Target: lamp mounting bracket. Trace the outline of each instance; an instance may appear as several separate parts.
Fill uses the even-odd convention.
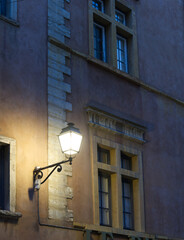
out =
[[[33,171],[34,187],[34,189],[39,190],[40,188],[40,184],[42,184],[47,181],[47,179],[51,176],[53,172],[57,169],[58,172],[61,172],[62,170],[62,164],[65,163],[70,162],[68,163],[72,164],[72,158],[71,155],[68,159],[60,162],[58,162],[54,164],[49,165],[45,167],[39,168],[41,167],[36,167]],[[53,168],[51,172],[47,175],[43,181],[41,183],[41,180],[43,176],[44,175],[43,170],[50,169],[48,168]]]

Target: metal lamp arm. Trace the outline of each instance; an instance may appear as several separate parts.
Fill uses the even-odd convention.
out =
[[[53,164],[41,168],[37,167],[33,170],[34,186],[38,191],[40,187],[40,184],[42,184],[51,176],[53,172],[57,169],[58,172],[61,172],[62,170],[62,166],[60,166],[64,163],[70,162],[71,165],[72,163],[72,157],[69,157],[69,159]],[[49,168],[53,168],[53,169],[41,183],[41,180],[43,176],[43,170],[45,170]]]

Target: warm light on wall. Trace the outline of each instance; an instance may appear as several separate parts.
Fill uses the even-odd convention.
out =
[[[80,149],[82,138],[82,136],[78,128],[74,127],[74,124],[72,123],[68,123],[68,126],[62,129],[62,130],[59,136],[59,139],[62,151],[65,155],[66,156],[66,160],[44,167],[40,168],[41,167],[36,167],[33,172],[34,182],[34,190],[39,190],[40,188],[40,184],[43,184],[57,168],[58,173],[59,172],[62,170],[62,166],[61,165],[68,162],[71,164],[73,159],[79,151]],[[43,177],[43,170],[44,170],[49,168],[53,168],[52,170],[45,179],[41,182],[41,178]]]

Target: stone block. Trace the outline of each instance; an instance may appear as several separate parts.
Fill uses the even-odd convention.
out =
[[[63,72],[62,72],[59,70],[53,69],[52,67],[48,67],[48,75],[51,79],[55,79],[59,81],[63,81],[64,79]]]
[[[51,104],[59,108],[62,108],[66,110],[72,111],[72,104],[63,100],[57,98],[52,96],[48,95],[48,100],[49,104]]]
[[[57,98],[62,100],[66,100],[66,92],[62,91],[63,90],[57,89],[57,88],[52,86],[48,86],[48,94],[52,96],[57,97]]]
[[[65,121],[66,117],[66,111],[62,109],[60,109],[57,111],[58,108],[52,105],[50,106],[49,104],[48,112],[49,116],[58,118],[64,121]]]
[[[59,63],[63,65],[65,65],[65,55],[57,53],[54,52],[49,50],[48,53],[48,57],[49,61],[50,59],[55,61],[55,62]]]
[[[60,71],[70,76],[71,74],[71,69],[68,67],[62,64],[51,59],[49,59],[48,64],[49,67],[58,71]]]
[[[49,51],[53,52],[57,54],[64,55],[65,57],[69,57],[72,55],[70,53],[61,48],[57,46],[52,43],[48,42],[48,47]]]
[[[48,77],[48,85],[56,88],[68,93],[71,93],[71,85],[67,83],[53,79],[53,78]]]

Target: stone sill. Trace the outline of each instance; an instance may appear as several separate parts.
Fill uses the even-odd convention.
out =
[[[143,82],[140,78],[131,75],[131,74],[121,71],[114,67],[109,64],[99,60],[90,55],[87,55],[78,51],[73,49],[67,45],[63,43],[57,39],[50,36],[48,36],[48,41],[58,47],[64,49],[64,50],[69,52],[86,60],[89,62],[94,64],[112,73],[124,78],[125,79],[133,84],[134,84],[143,88],[150,92],[152,92],[165,97],[175,102],[184,106],[184,101],[181,99],[179,99],[162,90]]]
[[[22,214],[19,212],[14,212],[7,210],[0,210],[0,219],[4,219],[17,220],[21,217],[22,217]]]
[[[87,224],[83,223],[75,222],[73,223],[74,227],[82,227],[86,230],[88,230],[96,232],[102,232],[111,233],[123,236],[127,236],[129,238],[138,238],[141,240],[141,238],[153,239],[168,240],[184,240],[180,238],[171,238],[167,236],[166,236],[151,234],[145,232],[141,232],[130,230],[126,230],[118,228],[102,226],[100,225]]]
[[[8,18],[4,16],[0,15],[0,20],[2,20],[14,26],[19,27],[19,23],[15,20]]]

